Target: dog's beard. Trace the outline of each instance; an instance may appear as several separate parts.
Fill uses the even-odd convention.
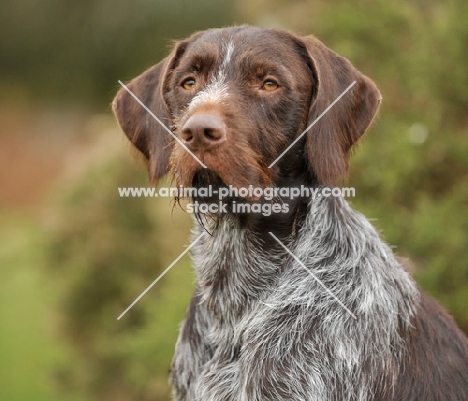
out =
[[[171,168],[174,179],[177,186],[198,188],[211,186],[215,188],[231,186],[238,189],[242,188],[255,187],[265,188],[273,185],[271,170],[261,165],[262,158],[248,146],[244,147],[234,146],[228,147],[224,146],[213,150],[202,152],[196,152],[196,156],[207,167],[205,168],[188,152],[180,146],[176,145],[171,158]]]

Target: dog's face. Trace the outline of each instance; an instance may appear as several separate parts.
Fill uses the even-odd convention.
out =
[[[347,171],[347,152],[371,123],[380,103],[380,94],[372,82],[352,67],[348,61],[338,56],[313,37],[300,38],[288,32],[243,26],[210,30],[197,33],[175,45],[174,49],[168,57],[130,82],[127,88],[137,97],[166,125],[172,129],[177,141],[122,87],[112,105],[122,128],[131,141],[147,157],[150,179],[155,182],[171,169],[178,185],[190,186],[197,182],[224,184],[239,187],[255,186],[262,187],[277,185],[279,177],[305,169],[318,183],[332,185]],[[353,88],[309,130],[306,135],[270,169],[269,165],[355,80]]]
[[[176,53],[183,53],[174,59],[166,75],[163,87],[163,97],[173,117],[175,132],[186,145],[213,173],[209,180],[215,179],[217,174],[225,184],[241,187],[251,185],[263,187],[272,185],[272,173],[267,167],[279,153],[288,146],[304,127],[307,120],[308,106],[312,98],[314,78],[305,58],[291,39],[274,32],[255,29],[226,29],[206,32],[177,46]],[[195,172],[203,172],[202,167],[179,143],[175,143],[172,164],[178,182],[185,185],[191,185]]]

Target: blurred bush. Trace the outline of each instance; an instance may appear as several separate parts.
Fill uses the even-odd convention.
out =
[[[131,313],[117,325],[115,318],[133,301],[130,294],[137,293],[147,286],[160,269],[160,253],[155,240],[155,222],[150,218],[142,199],[137,198],[130,204],[116,195],[116,186],[133,186],[137,181],[135,171],[125,166],[122,160],[113,160],[109,164],[87,174],[83,181],[78,183],[66,197],[59,213],[59,219],[52,233],[50,247],[50,267],[60,283],[62,297],[60,309],[63,334],[73,345],[76,351],[72,363],[57,372],[57,378],[64,390],[98,396],[98,399],[106,399],[113,394],[131,394],[135,392],[129,382],[128,350],[122,348],[122,343],[127,342],[129,336],[136,336],[146,322],[147,312],[142,303],[135,305]],[[141,394],[137,396],[129,399],[142,399]]]
[[[67,394],[81,395],[85,400],[145,400],[166,399],[168,390],[167,373],[175,341],[177,324],[181,319],[190,294],[191,279],[180,279],[177,285],[182,284],[182,293],[164,278],[118,322],[117,318],[133,301],[161,272],[163,252],[168,250],[161,241],[161,228],[165,223],[158,215],[154,200],[141,198],[119,198],[117,187],[146,186],[146,175],[142,168],[133,167],[127,158],[119,156],[110,159],[84,175],[67,194],[56,212],[57,218],[49,233],[48,263],[55,279],[59,296],[60,331],[59,338],[69,344],[71,349],[70,357],[56,369],[55,378],[60,390]]]

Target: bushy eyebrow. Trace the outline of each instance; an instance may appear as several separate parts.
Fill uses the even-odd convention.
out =
[[[176,82],[182,79],[190,74],[199,74],[207,76],[216,64],[217,60],[217,56],[213,54],[206,54],[192,53],[183,58],[180,62],[174,73],[174,77]]]
[[[199,71],[208,69],[212,67],[217,61],[219,57],[219,51],[217,46],[213,43],[196,43],[191,46],[183,57],[179,66],[183,70],[188,70]]]
[[[251,57],[248,57],[240,61],[242,65],[242,69],[246,75],[252,78],[265,78],[269,76],[273,76],[286,82],[292,83],[293,79],[293,75],[283,64],[272,61],[266,61],[259,62]]]

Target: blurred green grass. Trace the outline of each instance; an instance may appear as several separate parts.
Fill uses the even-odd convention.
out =
[[[47,234],[41,224],[34,219],[4,213],[0,215],[0,314],[0,375],[0,400],[17,401],[80,401],[88,399],[85,394],[57,392],[57,384],[54,372],[57,366],[72,365],[76,353],[62,337],[59,327],[60,316],[57,305],[60,301],[60,286],[63,281],[46,267],[47,260],[45,240]],[[152,370],[153,381],[144,385],[157,394],[168,394],[167,374],[179,326],[186,309],[194,282],[194,277],[187,255],[164,276],[164,283],[160,282],[139,301],[140,306],[149,309],[146,327],[126,338],[110,337],[104,339],[108,344],[113,342],[125,355],[131,355],[128,369],[135,383],[148,376],[141,371]],[[154,209],[164,229],[160,236],[163,251],[161,258],[163,265],[167,266],[184,250],[184,246],[188,244],[189,224],[187,217],[179,210],[172,211],[169,204]],[[133,312],[131,308],[119,322],[116,317],[123,311],[105,317],[108,326],[125,326],[125,319],[131,319]],[[142,287],[129,296],[135,298],[147,287]],[[161,395],[158,400],[169,399]],[[164,204],[168,201],[155,201]]]
[[[48,277],[43,275],[44,252],[42,231],[38,224],[28,219],[4,214],[1,217],[0,236],[0,322],[0,399],[9,401],[22,400],[48,401],[57,400],[77,400],[73,397],[57,398],[53,391],[50,374],[51,369],[61,360],[65,351],[63,345],[54,338],[55,331],[54,308],[53,277]]]

